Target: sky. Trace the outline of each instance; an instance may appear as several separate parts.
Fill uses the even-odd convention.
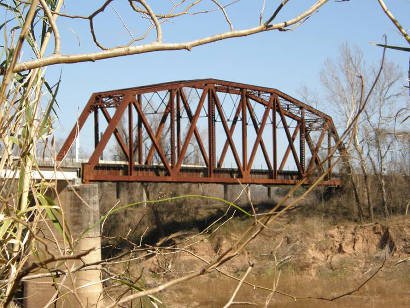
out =
[[[56,129],[57,138],[64,138],[74,124],[76,118],[93,92],[137,86],[168,81],[207,78],[213,78],[252,84],[276,88],[300,99],[302,87],[306,87],[313,93],[321,94],[320,73],[326,59],[336,59],[341,45],[346,42],[363,50],[367,63],[379,63],[383,50],[371,43],[383,41],[383,34],[387,35],[388,43],[406,46],[406,42],[380,8],[376,0],[352,0],[343,2],[330,1],[301,26],[286,32],[273,31],[252,36],[227,40],[195,48],[191,51],[170,51],[136,55],[94,62],[56,66],[47,68],[49,76],[63,75],[58,97],[59,108]],[[220,11],[208,14],[183,17],[175,23],[166,24],[164,30],[164,41],[171,42],[197,38],[206,33],[212,34],[228,30]],[[124,36],[124,29],[118,24],[130,14],[121,5],[122,1],[116,2],[113,9],[109,9],[96,19],[98,34],[106,45],[117,44]],[[77,21],[63,21],[59,23],[63,38],[63,52],[76,53],[93,49],[87,41],[87,26]],[[262,1],[250,0],[244,0],[232,6],[232,19],[237,29],[257,24]],[[409,29],[410,0],[387,1],[386,3],[401,22]],[[409,64],[409,53],[389,50],[386,57],[403,68],[403,86],[407,81],[407,72]],[[281,21],[295,15],[314,1],[293,0],[289,4],[276,19]],[[84,15],[91,10],[84,1],[68,1],[64,10]],[[141,20],[128,25],[130,31],[136,34],[141,27]],[[266,13],[269,8],[277,5],[280,1],[267,1]]]

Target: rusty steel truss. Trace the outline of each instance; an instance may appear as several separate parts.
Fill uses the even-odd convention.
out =
[[[195,183],[235,183],[272,185],[293,184],[307,176],[306,184],[327,170],[333,168],[333,149],[338,143],[337,132],[330,116],[290,96],[275,89],[212,79],[179,81],[97,93],[92,95],[57,156],[57,160],[63,160],[73,144],[77,135],[89,117],[93,114],[95,148],[87,163],[83,164],[82,175],[84,182],[96,181],[186,182]],[[113,142],[117,161],[102,159],[104,151]],[[339,185],[339,180],[330,172],[322,185]],[[101,122],[101,116],[106,120]]]

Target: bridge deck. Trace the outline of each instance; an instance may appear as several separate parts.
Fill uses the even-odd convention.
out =
[[[104,163],[96,165],[92,173],[87,171],[88,165],[84,163],[82,177],[85,182],[100,181],[110,181],[119,182],[123,181],[132,182],[175,182],[198,183],[219,183],[236,184],[240,183],[245,184],[278,185],[292,185],[298,183],[302,178],[298,171],[279,171],[275,179],[272,171],[264,169],[252,169],[247,179],[241,179],[240,171],[235,168],[222,168],[214,170],[212,179],[209,176],[209,169],[205,166],[182,166],[178,173],[178,177],[166,176],[168,170],[163,166],[158,165],[154,166],[135,165],[131,175],[129,175],[129,166],[125,163]],[[334,186],[340,186],[341,180],[333,174],[332,178],[328,177],[321,185]],[[314,180],[316,176],[312,176],[304,184],[311,184]]]

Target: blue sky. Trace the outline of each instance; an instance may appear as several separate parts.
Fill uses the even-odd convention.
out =
[[[377,0],[353,0],[348,2],[339,2],[331,1],[301,26],[292,31],[264,33],[249,37],[228,40],[196,48],[191,51],[175,51],[144,54],[106,60],[100,62],[58,66],[47,68],[51,75],[61,72],[63,80],[58,97],[60,108],[56,131],[57,137],[63,138],[74,124],[78,111],[83,108],[92,92],[129,87],[174,80],[205,78],[209,77],[267,86],[277,88],[293,96],[298,97],[303,86],[307,87],[313,92],[321,93],[319,75],[325,60],[337,58],[340,45],[345,42],[363,49],[367,63],[376,63],[380,61],[382,49],[374,46],[370,42],[381,42],[383,33],[387,35],[388,42],[392,44],[406,45],[405,41],[378,6]],[[165,26],[165,40],[169,42],[195,38],[206,32],[213,34],[227,29],[221,14],[217,12],[211,14],[182,18],[180,22]],[[89,47],[81,33],[87,33],[86,27],[66,22],[61,22],[62,33],[67,38],[63,42],[63,50],[70,52],[80,52]],[[242,0],[242,4],[232,8],[232,16],[239,28],[257,24],[261,1]],[[118,20],[113,10],[107,10],[106,15],[97,20],[103,40],[107,45],[117,43],[116,38],[122,38],[121,29],[115,27]],[[397,18],[409,29],[408,17],[410,12],[410,1],[406,0],[386,1]],[[409,53],[388,50],[388,59],[400,65],[407,77]],[[277,21],[296,14],[302,5],[306,6],[309,1],[295,0],[278,17]],[[74,7],[78,14],[87,11],[83,3]],[[129,29],[138,31],[138,24],[131,24]],[[269,5],[276,4],[280,1],[266,1]],[[121,4],[114,7],[121,13]],[[76,38],[80,36],[80,47]],[[404,77],[403,84],[408,81]]]

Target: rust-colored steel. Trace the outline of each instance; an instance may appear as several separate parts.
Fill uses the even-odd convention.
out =
[[[332,152],[332,145],[338,145],[338,136],[331,117],[324,113],[276,89],[212,79],[202,80],[180,81],[95,93],[91,97],[57,156],[60,161],[64,159],[89,116],[93,113],[95,147],[88,162],[83,165],[82,173],[83,181],[118,181],[210,183],[235,183],[273,185],[290,185],[307,178],[306,185],[326,171],[334,169],[332,157],[326,164],[319,158]],[[124,158],[115,162],[102,159],[104,151],[111,141],[115,141]],[[322,185],[340,185],[339,179],[330,174]],[[322,146],[325,136],[328,141]]]

